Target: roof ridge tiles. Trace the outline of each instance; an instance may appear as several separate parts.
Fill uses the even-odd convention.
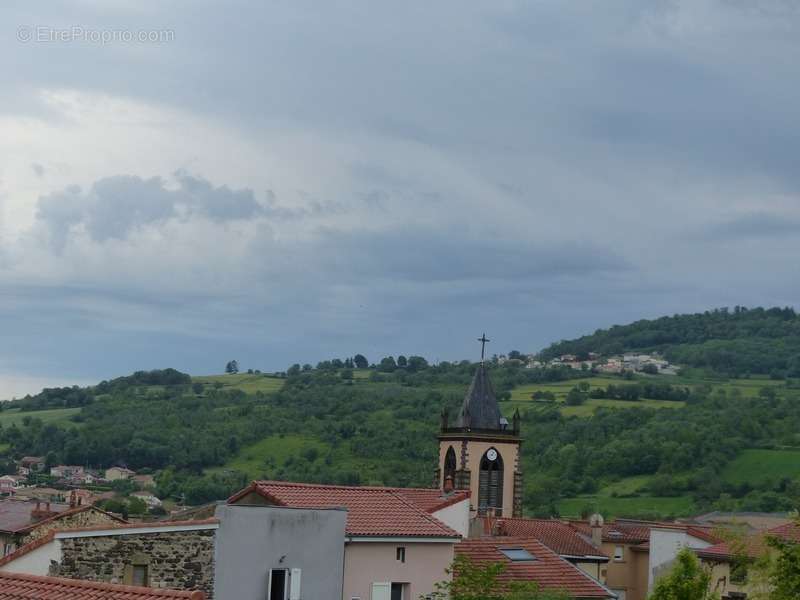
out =
[[[20,582],[39,583],[49,587],[56,585],[67,589],[58,591],[59,595],[51,597],[79,599],[86,596],[68,595],[70,588],[74,590],[100,590],[114,593],[113,597],[122,597],[134,599],[138,597],[149,599],[155,597],[187,598],[191,600],[202,600],[206,595],[200,590],[180,590],[143,587],[67,578],[4,572],[0,572],[0,580],[8,580]],[[15,598],[33,597],[26,594],[17,596],[12,591],[12,595],[2,597]],[[51,594],[57,591],[48,589]]]

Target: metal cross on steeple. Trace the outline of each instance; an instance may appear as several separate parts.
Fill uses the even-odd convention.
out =
[[[481,362],[483,365],[485,353],[485,344],[491,340],[487,339],[485,333],[483,333],[482,337],[477,340],[482,343],[481,352]]]

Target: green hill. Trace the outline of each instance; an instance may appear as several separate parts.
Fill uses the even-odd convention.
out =
[[[0,411],[0,468],[9,468],[2,456],[45,455],[49,461],[103,467],[119,463],[156,474],[161,496],[184,496],[191,504],[222,498],[254,477],[334,483],[430,486],[437,453],[437,430],[442,407],[455,414],[476,368],[472,362],[428,364],[417,356],[415,361],[383,359],[378,367],[351,369],[349,360],[322,361],[316,368],[294,366],[279,376],[256,373],[192,377],[171,369],[136,373],[87,388],[55,388],[3,405]],[[791,378],[750,377],[690,372],[675,376],[600,376],[563,367],[527,368],[517,360],[487,365],[504,415],[519,409],[522,414],[524,501],[528,515],[573,514],[599,509],[607,514],[662,516],[710,509],[787,510],[800,504],[800,432],[800,382]],[[783,322],[790,330],[797,317],[763,311],[766,320]],[[671,351],[680,352],[685,344],[675,344]]]
[[[764,374],[783,376],[800,377],[800,318],[792,308],[750,309],[736,306],[733,310],[721,309],[696,314],[678,315],[651,320],[641,320],[631,324],[603,329],[577,339],[555,343],[541,352],[542,357],[548,359],[565,354],[586,355],[590,352],[608,355],[634,351],[659,351],[674,363],[707,369],[731,375]]]

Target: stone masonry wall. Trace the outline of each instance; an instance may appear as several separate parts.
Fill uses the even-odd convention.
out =
[[[62,563],[51,567],[51,575],[89,580],[122,583],[127,583],[126,576],[134,564],[148,564],[149,587],[185,590],[203,590],[209,599],[213,598],[214,578],[214,530],[196,530],[191,531],[149,533],[144,534],[70,538],[62,539]]]
[[[105,525],[117,525],[120,523],[103,512],[91,508],[86,510],[62,517],[40,525],[35,528],[21,539],[19,545],[23,545],[43,537],[53,530],[69,529],[91,527]]]

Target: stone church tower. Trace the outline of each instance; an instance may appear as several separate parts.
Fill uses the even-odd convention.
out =
[[[471,494],[471,516],[484,515],[493,510],[496,516],[522,517],[522,477],[520,459],[520,425],[519,411],[515,412],[512,425],[502,416],[486,369],[482,361],[476,372],[465,397],[457,419],[452,425],[448,421],[447,411],[443,409],[439,445],[439,464],[436,474],[437,486],[444,490],[455,489],[469,490]]]

